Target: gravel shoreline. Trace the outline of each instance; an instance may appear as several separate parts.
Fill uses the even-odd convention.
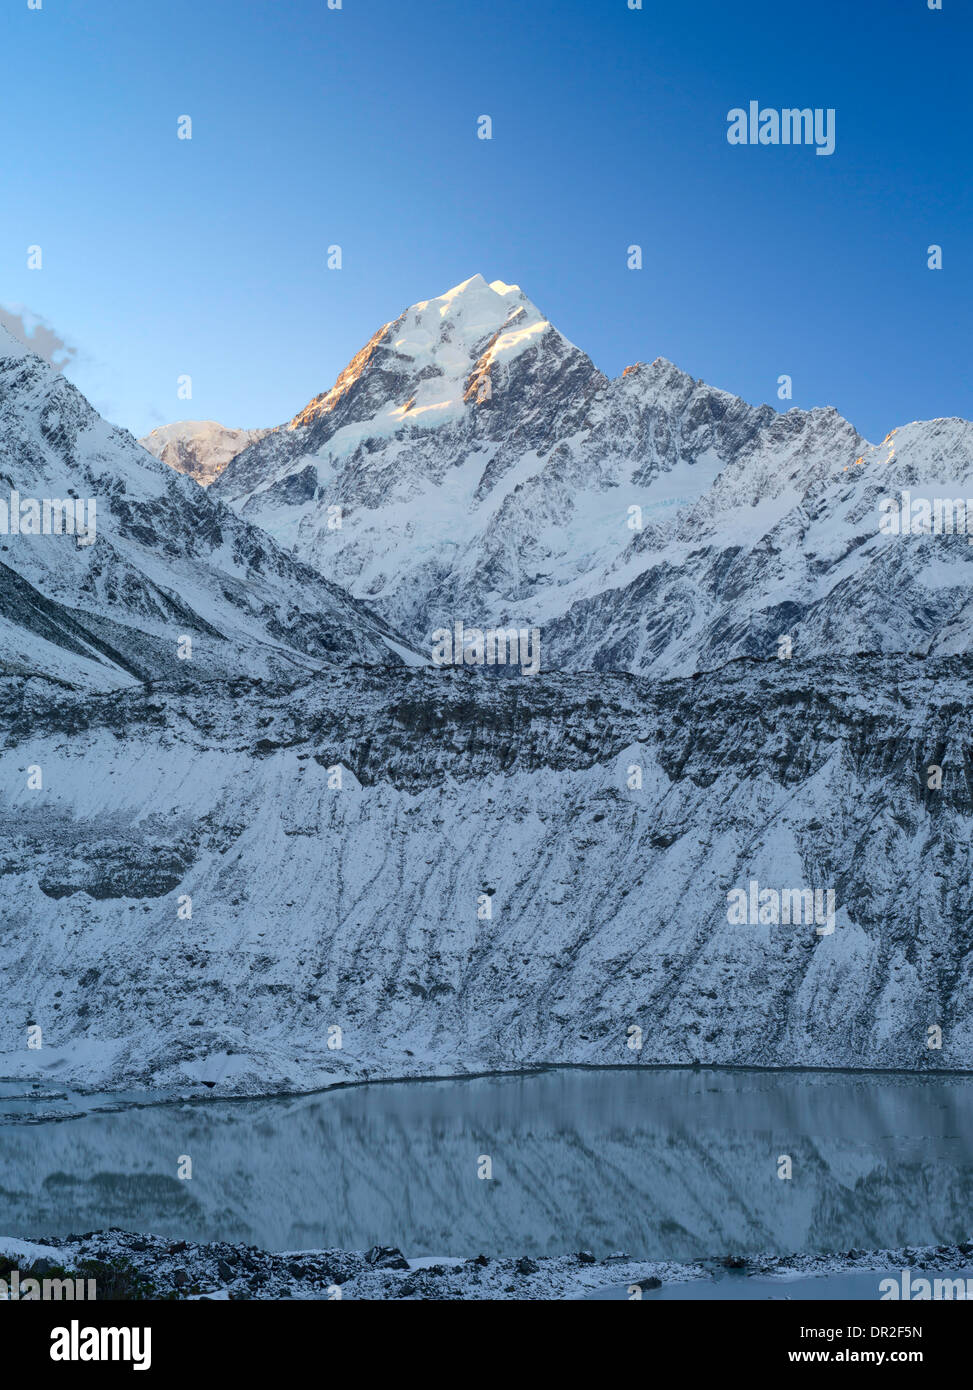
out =
[[[732,1269],[741,1277],[757,1275],[782,1279],[856,1271],[945,1271],[973,1263],[973,1243],[873,1251],[852,1250],[839,1254],[740,1257],[732,1255],[690,1263],[636,1260],[621,1252],[600,1259],[585,1251],[554,1257],[502,1259],[480,1255],[463,1260],[451,1257],[408,1259],[397,1249],[378,1246],[367,1252],[339,1250],[269,1252],[250,1246],[220,1242],[199,1244],[114,1229],[36,1243],[0,1236],[0,1275],[18,1267],[21,1279],[55,1277],[59,1271],[83,1272],[115,1298],[234,1300],[555,1300],[585,1298],[607,1288],[638,1285],[646,1292],[666,1284],[713,1279]]]

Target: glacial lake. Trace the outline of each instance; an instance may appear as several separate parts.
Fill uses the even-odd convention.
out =
[[[746,1253],[827,1252],[965,1241],[973,1234],[973,1077],[754,1071],[577,1069],[457,1080],[362,1085],[303,1097],[148,1104],[32,1093],[23,1083],[0,1082],[0,1234],[30,1239],[117,1227],[198,1241],[247,1242],[270,1250],[395,1245],[411,1257],[628,1252],[634,1258],[683,1260]],[[778,1177],[779,1159],[791,1160],[792,1177]]]

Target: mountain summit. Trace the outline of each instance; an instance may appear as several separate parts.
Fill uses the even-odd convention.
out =
[[[208,486],[238,453],[268,433],[265,429],[251,430],[228,428],[214,421],[181,421],[155,429],[138,441],[145,449],[177,471],[189,475],[202,486]]]
[[[395,430],[408,413],[414,421],[426,414],[429,425],[457,419],[472,391],[478,399],[497,364],[510,362],[532,342],[553,329],[520,289],[498,280],[488,284],[478,273],[437,298],[421,301],[407,309],[395,322],[385,325],[356,356],[329,391],[317,397],[289,423],[292,430],[304,427],[333,412],[364,376],[394,366],[395,389],[400,395],[404,386],[409,399],[388,398],[384,413],[372,422],[377,429]]]

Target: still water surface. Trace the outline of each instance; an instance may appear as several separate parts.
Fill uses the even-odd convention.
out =
[[[642,1069],[552,1071],[540,1074],[354,1087],[297,1098],[137,1106],[75,1114],[72,1102],[26,1099],[21,1086],[0,1085],[0,1234],[42,1238],[115,1226],[194,1240],[243,1241],[271,1249],[397,1245],[411,1256],[559,1254],[585,1248],[600,1256],[622,1249],[637,1258],[682,1260],[733,1253],[826,1251],[959,1242],[973,1235],[973,1078],[864,1074]],[[183,1155],[192,1159],[192,1179],[176,1176]],[[777,1177],[783,1154],[793,1163],[789,1181]],[[480,1179],[484,1156],[492,1161],[492,1179]]]

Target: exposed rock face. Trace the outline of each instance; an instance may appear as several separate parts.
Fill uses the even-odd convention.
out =
[[[214,1082],[230,1092],[312,1087],[345,1078],[484,1070],[550,1062],[692,1062],[924,1068],[973,1067],[969,902],[971,793],[964,772],[970,661],[868,658],[813,664],[743,661],[699,678],[649,683],[626,676],[552,674],[501,683],[467,672],[351,670],[289,686],[250,682],[81,696],[34,681],[3,685],[1,777],[11,803],[3,836],[2,1073],[48,1075],[91,1086]],[[814,923],[731,923],[727,893],[757,880],[762,888],[835,890],[835,931],[821,935]],[[44,1051],[26,1052],[22,1036],[31,1021],[44,1027]],[[935,760],[947,769],[942,789],[929,791],[924,769]],[[44,768],[44,791],[27,790],[26,765]],[[943,1028],[942,1050],[927,1048],[929,1027]],[[330,1026],[342,1028],[342,1048],[328,1048]],[[631,1026],[642,1028],[641,1052],[631,1052]]]
[[[150,434],[140,439],[139,443],[157,458],[177,471],[188,475],[203,487],[210,485],[236,454],[265,436],[269,431],[262,429],[252,430],[228,428],[214,421],[181,421],[152,430]]]

